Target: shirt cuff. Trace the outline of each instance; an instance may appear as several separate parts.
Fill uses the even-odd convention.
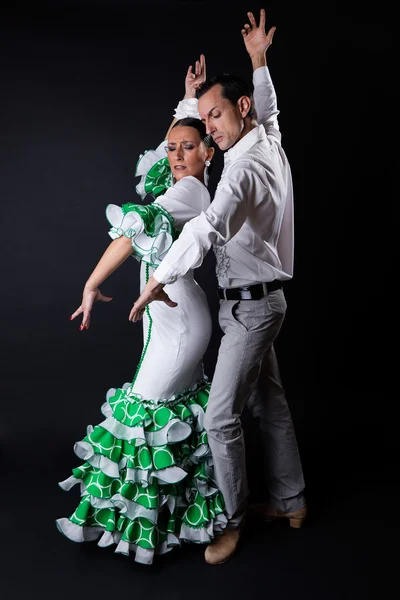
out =
[[[253,71],[253,85],[255,86],[266,82],[270,82],[271,78],[268,67],[266,66],[262,66]]]
[[[159,284],[167,285],[173,283],[178,279],[178,275],[174,274],[174,270],[168,266],[166,259],[165,258],[153,273],[153,276]]]
[[[188,117],[196,118],[200,118],[198,111],[198,101],[195,97],[181,100],[175,110],[174,116],[177,120]]]

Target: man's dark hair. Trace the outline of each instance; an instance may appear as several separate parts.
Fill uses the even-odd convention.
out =
[[[235,107],[240,97],[245,96],[249,97],[251,101],[250,109],[247,115],[252,119],[256,119],[257,115],[255,110],[253,96],[245,81],[234,75],[224,73],[206,80],[196,89],[196,98],[198,99],[216,85],[220,84],[222,88],[222,96],[231,102],[231,104]]]
[[[206,146],[208,148],[212,146],[212,140],[211,136],[207,135],[206,130],[206,126],[199,118],[186,117],[179,120],[174,124],[173,128],[181,126],[185,126],[194,128],[198,131],[202,140]]]

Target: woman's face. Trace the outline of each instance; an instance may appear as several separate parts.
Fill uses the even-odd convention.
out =
[[[197,178],[204,184],[204,177],[205,161],[211,158],[215,150],[211,148],[207,149],[201,138],[200,134],[195,128],[188,126],[177,126],[171,130],[168,140],[168,159],[173,176],[177,182],[182,178],[190,175]]]

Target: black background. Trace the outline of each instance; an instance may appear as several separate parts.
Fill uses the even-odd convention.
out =
[[[3,482],[2,552],[9,561],[6,598],[59,596],[104,591],[126,593],[177,595],[244,595],[252,586],[261,596],[283,598],[292,592],[308,598],[365,598],[372,574],[366,569],[374,554],[381,517],[368,509],[383,502],[389,487],[377,485],[395,442],[388,436],[385,462],[379,456],[378,421],[380,408],[388,402],[376,333],[390,328],[384,281],[389,272],[388,252],[383,248],[389,235],[392,161],[389,114],[394,95],[390,82],[392,38],[384,7],[344,2],[254,2],[242,5],[219,1],[69,1],[3,4],[1,23],[0,157],[2,222],[2,416],[0,436]],[[95,305],[90,331],[78,332],[79,321],[69,322],[69,315],[78,307],[84,282],[109,242],[105,209],[108,203],[136,202],[134,170],[139,153],[160,144],[183,92],[186,69],[203,52],[207,58],[208,76],[225,70],[251,80],[251,64],[239,33],[249,9],[257,15],[263,5],[267,11],[267,25],[278,27],[267,58],[277,93],[283,144],[291,164],[295,191],[295,276],[285,289],[289,310],[276,347],[303,460],[311,518],[307,528],[296,533],[281,527],[251,531],[239,556],[225,566],[211,571],[203,563],[201,548],[186,548],[172,553],[147,570],[106,550],[72,544],[57,533],[53,519],[73,513],[78,494],[65,494],[56,486],[79,462],[73,454],[73,443],[84,435],[87,424],[101,421],[100,406],[108,389],[132,379],[142,346],[141,326],[128,323],[129,310],[138,293],[138,265],[130,258],[101,288],[115,299],[110,305]],[[220,336],[216,320],[214,261],[211,253],[195,276],[207,293],[215,324],[213,338],[205,358],[206,373],[212,378]],[[249,435],[249,473],[255,498],[259,492],[257,442]],[[222,156],[218,149],[210,189],[213,193],[222,165]],[[250,577],[234,579],[237,572],[251,567]],[[27,577],[16,576],[28,556]]]

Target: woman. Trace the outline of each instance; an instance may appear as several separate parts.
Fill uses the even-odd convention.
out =
[[[167,287],[166,292],[174,301],[168,305],[158,302],[147,308],[144,317],[144,348],[132,382],[118,389],[110,389],[102,411],[106,419],[94,428],[90,426],[86,437],[75,445],[75,453],[86,463],[73,470],[73,475],[59,484],[65,491],[80,482],[82,498],[72,517],[57,519],[58,529],[72,540],[80,542],[100,538],[99,546],[117,544],[116,552],[127,554],[134,550],[137,563],[152,564],[154,553],[165,553],[183,541],[207,543],[225,528],[224,501],[214,481],[212,460],[203,423],[209,387],[203,373],[202,358],[210,340],[211,320],[205,294],[194,280],[192,272]],[[173,121],[167,135],[167,159],[161,147],[142,156],[136,171],[142,178],[137,190],[143,197],[151,190],[158,200],[149,205],[108,205],[106,213],[111,226],[109,233],[113,240],[89,278],[84,290],[82,303],[71,319],[83,314],[80,330],[89,328],[91,311],[94,301],[111,301],[101,294],[98,286],[132,253],[141,263],[141,288],[145,284],[187,221],[207,209],[210,199],[205,183],[205,173],[214,153],[203,124],[199,119],[190,117]],[[202,54],[193,74],[190,66],[185,81],[186,99],[194,97],[195,89],[205,78],[205,60]],[[180,102],[175,116],[180,116],[182,106]],[[168,177],[174,184],[168,188]]]

